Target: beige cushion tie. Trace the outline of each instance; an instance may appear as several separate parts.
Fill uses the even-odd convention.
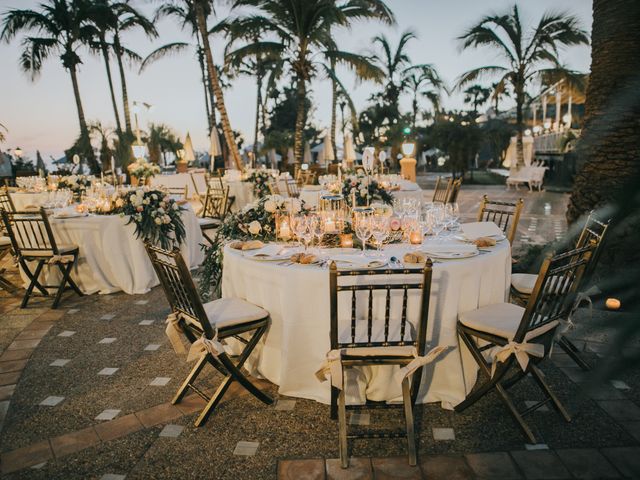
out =
[[[56,263],[64,264],[71,263],[74,261],[75,257],[72,255],[54,255],[49,259],[48,264],[58,264]]]
[[[330,378],[332,386],[341,390],[343,389],[344,380],[343,377],[343,373],[341,361],[342,351],[340,350],[332,350],[328,352],[325,360],[318,371],[315,373],[316,377],[320,382],[324,382]]]
[[[417,350],[414,349],[414,358],[410,363],[405,366],[400,368],[394,375],[394,379],[400,382],[412,374],[418,369],[432,362],[450,347],[436,346],[423,356],[419,356]]]
[[[497,362],[504,363],[511,355],[515,355],[516,359],[524,372],[529,364],[529,356],[544,357],[544,345],[524,342],[520,343],[512,341],[510,342],[496,351],[493,355],[493,363],[491,373],[492,378],[497,368]]]
[[[177,354],[182,354],[186,352],[184,345],[181,340],[182,330],[178,323],[180,319],[178,315],[174,313],[172,313],[167,316],[165,333],[169,339],[172,346],[174,350]]]
[[[208,353],[215,357],[225,352],[224,351],[224,347],[218,340],[218,334],[217,331],[213,339],[208,339],[204,334],[191,345],[187,357],[187,363],[195,360]]]

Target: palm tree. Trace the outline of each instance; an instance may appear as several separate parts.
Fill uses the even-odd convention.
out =
[[[441,97],[440,88],[433,85],[432,78],[423,72],[417,71],[419,72],[413,72],[407,77],[403,83],[406,85],[406,90],[410,93],[412,101],[412,128],[416,129],[417,117],[419,109],[419,98],[421,97],[426,99],[433,105],[436,114],[439,111],[441,103]],[[430,84],[431,88],[424,88]]]
[[[159,47],[149,54],[142,62],[140,68],[140,73],[152,63],[167,56],[181,53],[186,50],[194,48],[195,50],[201,73],[201,80],[203,85],[205,100],[205,107],[207,118],[209,133],[216,122],[216,118],[214,105],[215,99],[207,73],[202,42],[198,28],[195,10],[192,3],[187,2],[171,4],[171,3],[161,5],[157,10],[155,15],[154,22],[164,17],[172,17],[178,20],[183,29],[188,28],[196,39],[195,44],[186,42],[170,42]]]
[[[118,2],[115,3],[110,0],[95,0],[89,4],[89,10],[88,14],[89,20],[88,26],[94,30],[90,32],[92,36],[88,45],[101,53],[105,66],[116,124],[116,128],[119,135],[122,134],[121,122],[115,94],[110,64],[110,54],[111,46],[107,40],[107,36],[113,29],[117,21],[115,12],[125,7]]]
[[[164,124],[155,124],[151,123],[149,127],[148,144],[150,161],[158,164],[161,157],[165,166],[167,165],[166,153],[170,152],[176,155],[178,150],[182,148],[182,144],[173,130],[168,126]]]
[[[103,126],[101,122],[97,121],[90,124],[89,125],[90,132],[96,135],[100,144],[99,155],[99,159],[102,171],[109,170],[110,166],[111,158],[114,152],[109,146],[109,141],[113,135],[113,131],[107,127]]]
[[[8,129],[4,125],[0,123],[0,143],[4,143],[6,140],[5,132],[9,133],[8,132]],[[4,132],[3,131],[1,130],[4,130]]]
[[[512,85],[514,91],[516,107],[517,147],[517,166],[523,165],[523,145],[522,141],[524,126],[523,110],[525,103],[526,86],[533,80],[539,78],[544,71],[562,69],[558,56],[560,46],[570,46],[589,43],[588,33],[580,27],[579,19],[566,13],[545,13],[529,34],[525,33],[516,4],[510,12],[500,15],[494,14],[483,17],[478,23],[467,30],[459,39],[463,48],[488,46],[493,48],[506,60],[506,65],[494,65],[479,67],[465,73],[458,79],[457,86],[462,87],[486,75],[501,75],[500,83]]]
[[[495,115],[498,115],[499,111],[499,104],[504,97],[510,97],[510,94],[505,83],[501,81],[499,82],[492,83],[491,88],[492,89],[491,96],[491,100],[493,104]]]
[[[54,55],[58,55],[64,68],[68,71],[71,79],[78,117],[80,134],[77,144],[89,162],[92,171],[96,171],[97,165],[89,140],[89,133],[81,99],[78,81],[78,66],[82,61],[76,50],[89,38],[88,33],[83,25],[87,12],[83,0],[49,0],[45,3],[41,3],[38,10],[29,10],[11,9],[5,14],[0,40],[10,42],[21,30],[29,34],[22,42],[24,48],[20,61],[21,68],[35,79],[41,71],[44,61]]]
[[[301,162],[303,154],[303,131],[306,120],[305,100],[308,82],[317,74],[317,68],[312,59],[317,54],[321,54],[326,58],[351,67],[363,79],[375,78],[380,72],[372,68],[370,62],[363,63],[361,56],[339,50],[332,36],[332,29],[336,27],[349,27],[353,20],[364,19],[379,19],[389,23],[393,23],[393,15],[382,0],[350,0],[339,2],[332,0],[236,0],[234,6],[251,6],[259,8],[259,13],[246,18],[247,25],[251,23],[264,32],[275,36],[280,42],[261,41],[244,47],[246,54],[268,53],[276,57],[285,58],[295,78],[296,86],[297,105],[294,141],[294,151],[296,162]]]
[[[477,84],[474,84],[464,90],[464,103],[472,105],[474,115],[475,114],[476,116],[478,112],[478,108],[484,104],[488,101],[491,94],[491,89],[483,87]]]
[[[389,124],[398,119],[400,115],[399,108],[399,100],[402,93],[407,90],[416,92],[429,83],[437,93],[443,88],[443,84],[434,66],[430,64],[421,64],[413,65],[406,51],[407,44],[410,40],[418,38],[412,31],[404,31],[401,36],[395,50],[391,47],[391,43],[385,35],[378,35],[373,38],[373,43],[379,46],[382,52],[374,55],[373,59],[383,71],[387,82],[381,95],[381,100],[388,106]],[[426,97],[435,100],[436,98],[432,93]],[[414,108],[414,124],[417,114]],[[417,93],[413,96],[417,97]]]
[[[122,33],[128,31],[139,28],[149,37],[153,38],[158,36],[157,30],[152,22],[130,5],[124,2],[119,2],[111,5],[111,9],[114,20],[112,26],[112,48],[116,58],[120,76],[125,123],[127,133],[132,135],[132,127],[127,86],[124,64],[125,57],[132,61],[140,62],[142,59],[138,54],[124,46],[122,40]]]

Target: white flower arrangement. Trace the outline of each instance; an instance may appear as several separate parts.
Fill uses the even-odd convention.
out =
[[[136,161],[130,164],[127,168],[130,175],[137,178],[141,180],[146,180],[147,178],[152,177],[160,173],[161,170],[159,166],[153,163],[147,161],[143,159],[137,159]]]

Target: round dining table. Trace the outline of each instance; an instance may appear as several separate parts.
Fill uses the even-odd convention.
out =
[[[128,294],[145,294],[159,282],[145,249],[142,239],[136,238],[135,226],[126,215],[91,215],[57,219],[54,213],[49,218],[57,245],[77,245],[79,249],[79,258],[72,271],[72,277],[84,294],[106,294],[122,291]],[[198,267],[205,257],[201,247],[203,236],[196,216],[190,207],[181,212],[186,232],[186,237],[180,249],[186,264],[192,269]],[[41,277],[42,283],[57,284],[60,277],[58,268],[46,266]],[[21,269],[21,275],[26,286],[28,278]]]
[[[50,192],[46,191],[40,192],[12,191],[9,194],[16,210],[17,211],[22,211],[35,209],[39,208],[49,200],[50,196]]]
[[[413,199],[417,201],[424,201],[424,192],[417,183],[405,180],[402,180],[397,182],[396,189],[391,190],[389,192],[394,199],[402,200],[403,199]],[[302,188],[300,192],[300,199],[304,201],[307,206],[311,208],[315,207],[319,204],[319,200],[322,195],[330,193],[322,185],[310,185]]]
[[[340,249],[323,249],[322,255],[326,261],[319,265],[305,265],[260,261],[250,252],[237,251],[227,246],[224,251],[222,296],[242,298],[269,311],[271,318],[271,325],[261,344],[247,365],[252,374],[261,376],[276,384],[281,395],[311,399],[327,404],[330,400],[330,382],[320,383],[315,375],[330,349],[329,274],[328,264],[335,259],[339,268],[367,267],[369,261],[379,259]],[[418,399],[421,403],[440,402],[443,408],[451,409],[464,399],[475,383],[478,368],[465,346],[460,348],[456,331],[457,315],[486,305],[504,302],[508,297],[511,269],[511,252],[509,243],[505,240],[490,248],[484,249],[467,258],[434,260],[429,310],[427,340],[431,347],[438,345],[450,347],[437,361],[425,367]],[[362,367],[347,383],[347,402],[360,403],[366,398],[378,401],[401,400],[400,384],[392,379],[397,366]],[[428,254],[430,250],[438,252],[460,249],[462,242],[452,239],[426,240],[420,249]],[[404,253],[416,247],[403,244],[385,246],[381,256],[384,262],[403,258]],[[420,294],[416,291],[409,298],[408,318],[416,326]],[[349,299],[341,298],[339,303],[347,322],[351,313]],[[375,303],[374,316],[383,314],[384,304]],[[376,281],[389,282],[389,275],[378,275]],[[349,333],[346,324],[339,334]],[[398,266],[396,261],[384,268]],[[442,252],[429,255],[442,257]],[[264,248],[282,248],[271,245]]]

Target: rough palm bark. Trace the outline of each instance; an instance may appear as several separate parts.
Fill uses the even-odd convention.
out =
[[[208,37],[208,31],[206,25],[206,20],[203,8],[201,4],[197,2],[196,7],[198,28],[202,39],[209,79],[215,98],[215,104],[220,115],[223,132],[227,146],[235,165],[238,170],[243,170],[243,166],[230,123],[224,100],[223,94],[213,60],[212,52]]]
[[[337,152],[336,138],[337,120],[337,104],[338,90],[336,80],[332,78],[332,97],[331,120],[331,139],[334,159],[337,160],[338,159]],[[335,73],[336,67],[335,60],[331,59],[331,70]]]
[[[297,100],[297,107],[294,138],[294,155],[296,163],[301,163],[303,158],[303,136],[304,126],[306,122],[305,102],[306,94],[306,81],[302,73],[297,73],[297,80],[296,92]]]
[[[585,121],[581,139],[576,149],[578,168],[567,214],[568,221],[574,222],[582,215],[595,208],[620,201],[624,203],[630,201],[625,192],[637,194],[640,176],[640,75],[640,3],[636,0],[594,0],[593,7],[592,57],[591,72],[585,106]]]
[[[127,133],[132,133],[132,126],[128,95],[125,72],[123,61],[122,59],[123,53],[118,34],[114,34],[114,50],[118,65],[121,84],[123,107],[125,121],[125,125]]]
[[[260,120],[262,116],[261,107],[262,109],[262,92],[263,76],[262,72],[259,67],[256,75],[257,91],[256,109],[255,126],[254,138],[253,147],[253,155],[254,163],[257,159],[258,151],[258,144],[260,128]]]
[[[103,56],[108,82],[112,104],[114,111],[116,126],[118,134],[121,134],[122,132],[121,122],[117,105],[114,88],[109,58],[108,47],[104,38],[102,38],[100,48]]]

